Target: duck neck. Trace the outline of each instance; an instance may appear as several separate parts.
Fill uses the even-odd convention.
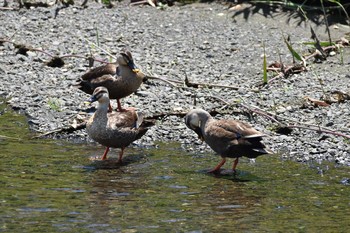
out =
[[[141,83],[142,79],[139,75],[132,71],[129,67],[125,66],[120,66],[118,67],[119,69],[119,75],[123,77],[128,77],[125,79],[125,83],[126,82],[134,83],[136,81],[134,80],[139,80]]]
[[[205,133],[205,129],[207,121],[201,121],[200,124],[200,128],[202,132],[204,138]]]
[[[106,115],[107,117],[107,111],[108,113],[110,101],[109,100],[107,101],[99,102],[96,112],[97,114],[102,115]]]
[[[204,114],[206,115],[201,116],[200,127],[204,136],[205,133],[205,130],[207,123],[213,119],[209,114]]]

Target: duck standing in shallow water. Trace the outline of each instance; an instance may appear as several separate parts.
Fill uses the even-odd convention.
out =
[[[109,104],[110,102],[108,90],[104,87],[97,87],[89,100],[90,103],[98,101],[98,106],[96,111],[86,124],[86,129],[88,134],[92,139],[107,147],[101,159],[105,160],[110,147],[121,148],[121,153],[120,151],[118,162],[121,163],[123,154],[125,148],[134,141],[141,138],[146,133],[148,129],[143,121],[143,117],[141,113],[136,112],[134,108],[128,108],[127,111],[119,112],[109,112]]]
[[[117,58],[117,62],[115,63],[97,67],[90,70],[79,78],[74,86],[88,94],[92,94],[97,87],[103,86],[107,88],[109,92],[109,99],[117,99],[118,109],[120,111],[126,111],[121,107],[120,99],[130,95],[138,89],[142,83],[145,76],[136,66],[134,62],[131,54],[129,50],[124,49]],[[111,106],[110,109],[111,112]]]
[[[274,153],[262,143],[262,137],[266,135],[256,130],[251,126],[246,123],[230,119],[215,120],[209,113],[201,109],[194,109],[187,113],[185,117],[185,124],[197,134],[200,139],[205,141],[212,149],[222,157],[222,161],[213,169],[208,172],[215,173],[219,172],[221,167],[225,164],[227,157],[232,158],[236,158],[231,169],[235,172],[239,157],[245,156],[249,158],[255,158],[261,155]]]

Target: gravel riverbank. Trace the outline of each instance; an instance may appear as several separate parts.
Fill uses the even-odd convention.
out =
[[[292,63],[292,58],[283,40],[282,33],[289,34],[295,50],[303,54],[308,48],[300,42],[311,41],[309,24],[298,24],[298,19],[283,12],[275,12],[265,17],[260,14],[250,15],[246,20],[242,16],[232,17],[234,12],[228,11],[228,6],[216,3],[208,4],[196,4],[169,7],[163,10],[148,6],[128,6],[125,1],[113,8],[108,9],[99,4],[91,3],[88,8],[82,8],[76,5],[61,9],[57,17],[53,17],[54,8],[45,8],[25,9],[17,11],[0,11],[1,30],[0,37],[9,38],[16,43],[29,45],[55,55],[79,54],[86,57],[90,52],[97,58],[104,60],[111,59],[104,51],[88,42],[99,41],[100,47],[115,55],[126,45],[130,48],[136,62],[145,73],[171,80],[184,81],[186,75],[191,82],[225,85],[239,88],[191,88],[174,82],[178,87],[157,79],[148,79],[136,93],[122,100],[123,106],[132,106],[141,110],[148,116],[172,112],[185,112],[192,108],[195,100],[197,106],[209,111],[214,109],[220,113],[214,117],[240,119],[248,122],[260,130],[270,135],[265,141],[272,150],[283,152],[282,156],[300,161],[329,160],[342,164],[350,165],[350,139],[341,136],[304,129],[295,129],[287,135],[274,132],[277,124],[259,114],[238,114],[245,109],[235,106],[225,107],[223,100],[232,103],[241,102],[278,115],[281,122],[293,123],[300,126],[307,124],[325,127],[350,136],[350,99],[326,107],[318,106],[307,100],[307,97],[319,100],[335,91],[350,93],[350,55],[349,48],[344,48],[343,65],[339,54],[331,57],[322,63],[314,63],[308,60],[308,71],[274,81],[267,87],[260,89],[258,85],[262,81],[263,43],[265,44],[268,64],[281,59],[287,64]],[[85,59],[73,57],[64,58],[65,65],[60,68],[51,67],[46,64],[51,58],[41,52],[29,51],[24,55],[19,53],[13,43],[0,43],[0,96],[4,97],[13,108],[24,112],[28,117],[31,129],[40,132],[52,131],[72,124],[85,117],[87,106],[83,103],[89,96],[71,86],[79,76],[88,70],[88,63]],[[187,129],[180,116],[170,115],[158,120],[156,125],[136,144],[143,145],[153,145],[159,141],[172,141],[181,142],[188,150],[209,150],[207,146],[199,144],[193,132]],[[338,24],[331,26],[331,35],[337,40],[350,31],[349,27]],[[84,129],[69,134],[55,135],[55,137],[73,140],[88,140]],[[325,26],[311,23],[320,39],[327,40]]]

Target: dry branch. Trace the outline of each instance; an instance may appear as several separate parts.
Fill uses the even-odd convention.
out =
[[[225,100],[221,98],[212,96],[208,96],[208,97],[213,98],[215,98],[221,101],[226,105],[229,106],[233,106],[242,107],[248,110],[249,111],[267,118],[276,123],[280,126],[286,128],[297,128],[315,131],[322,133],[333,134],[331,135],[339,136],[350,139],[350,135],[344,134],[335,130],[325,127],[317,125],[306,123],[305,123],[275,114],[264,110],[256,106],[251,106],[247,104],[243,103],[234,103],[232,104]],[[342,130],[340,131],[350,132],[349,130]],[[290,122],[293,122],[297,124],[290,124]],[[280,121],[282,120],[286,121],[284,122]]]
[[[72,133],[79,130],[87,128],[86,127],[86,121],[75,126],[72,125],[50,131],[34,136],[33,138],[40,138],[47,137],[54,134]]]
[[[179,87],[175,84],[174,83],[174,82],[178,83],[182,83],[181,81],[173,80],[172,80],[165,78],[160,77],[151,75],[146,75],[145,78],[145,80],[151,79],[160,80],[167,83],[173,87]]]
[[[227,88],[237,90],[239,89],[239,87],[228,85],[212,84],[206,83],[202,83],[190,82],[186,74],[185,75],[185,84],[187,87],[200,88],[200,87],[207,88],[211,88],[215,87],[222,88]]]

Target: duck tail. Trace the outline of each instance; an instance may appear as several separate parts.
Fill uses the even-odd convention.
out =
[[[253,150],[262,154],[274,154],[276,153],[272,150],[268,148],[254,148]]]
[[[145,135],[148,130],[148,128],[139,128],[138,133],[135,140],[141,139],[140,138],[144,135]]]
[[[137,111],[136,113],[137,117],[137,121],[135,123],[135,128],[139,128],[142,124],[144,118],[144,114],[141,112]]]
[[[84,92],[91,95],[92,94],[94,90],[88,82],[80,78],[78,79],[77,79],[75,84],[71,85],[75,88],[79,89]]]
[[[148,130],[153,126],[155,125],[155,121],[153,120],[144,119],[144,120],[138,129],[138,133],[136,137],[136,139],[140,139],[143,135],[145,135]]]
[[[241,138],[248,139],[253,138],[251,139],[256,138],[267,137],[268,135],[260,133],[256,134],[254,134],[242,136],[244,137]]]

